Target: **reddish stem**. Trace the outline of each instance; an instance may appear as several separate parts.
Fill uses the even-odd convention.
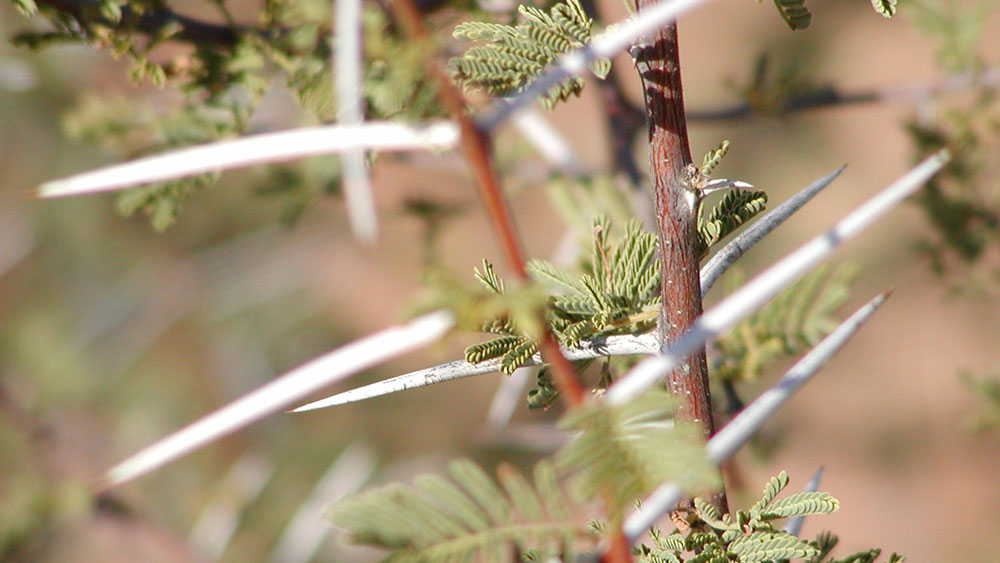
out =
[[[441,66],[430,60],[428,71],[437,84],[438,95],[452,118],[459,126],[461,137],[460,149],[472,172],[495,233],[498,237],[507,265],[516,277],[524,283],[530,280],[525,267],[524,255],[507,201],[503,194],[493,163],[489,136],[479,129],[467,112],[464,98]],[[539,340],[539,347],[543,360],[549,364],[553,378],[563,397],[573,406],[581,404],[586,396],[586,392],[571,363],[563,356],[559,346],[545,322],[541,322],[545,329]],[[425,39],[427,35],[421,16],[412,0],[393,0],[392,7],[396,18],[410,38],[417,40]]]
[[[662,304],[659,322],[661,347],[667,347],[689,328],[702,312],[702,298],[700,290],[698,238],[694,194],[684,181],[684,170],[691,160],[684,109],[677,36],[677,25],[675,21],[638,40],[633,47],[633,54],[642,82],[649,125],[651,179],[660,246]],[[680,402],[676,415],[678,419],[697,423],[707,439],[715,430],[712,411],[705,351],[703,347],[690,355],[667,378],[667,388]],[[659,0],[637,0],[637,10],[656,4]],[[727,510],[723,492],[716,499],[720,509]]]

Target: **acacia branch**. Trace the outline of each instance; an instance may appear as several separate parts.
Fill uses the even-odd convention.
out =
[[[489,131],[501,125],[510,115],[547,92],[551,88],[565,79],[585,72],[591,62],[601,58],[615,56],[622,50],[628,48],[636,38],[652,32],[674,20],[680,15],[709,0],[662,0],[649,2],[644,12],[621,21],[584,46],[577,48],[561,57],[526,88],[515,97],[496,102],[493,107],[478,120],[484,130]]]
[[[467,113],[465,99],[452,82],[446,71],[434,60],[428,62],[429,75],[436,82],[438,95],[449,114],[458,125],[460,133],[460,149],[474,176],[494,231],[500,242],[507,265],[521,282],[530,282],[525,266],[524,255],[508,204],[500,186],[491,155],[490,138]],[[582,403],[586,395],[585,389],[573,367],[562,354],[558,344],[544,319],[540,319],[543,332],[540,336],[538,345],[542,356],[551,367],[553,379],[570,404],[575,406]],[[393,13],[407,35],[414,40],[423,40],[428,36],[420,14],[413,0],[394,0],[392,4]]]
[[[699,277],[700,245],[696,216],[697,201],[695,189],[686,182],[686,167],[692,164],[685,117],[676,20],[638,40],[631,49],[642,82],[649,128],[648,138],[652,189],[661,264],[661,304],[658,324],[661,349],[667,350],[691,327],[702,313],[702,296]],[[703,344],[687,350],[679,362],[672,366],[667,378],[666,388],[678,401],[675,418],[696,423],[706,439],[715,433],[705,348]],[[713,495],[712,502],[721,513],[728,513],[724,487]],[[636,0],[636,7],[639,14],[653,5],[652,0]]]
[[[713,463],[723,463],[739,450],[791,397],[801,387],[853,336],[887,298],[887,292],[877,296],[842,323],[829,335],[804,356],[775,384],[762,394],[727,425],[708,441],[705,450],[707,456]],[[650,528],[659,516],[671,509],[684,493],[679,483],[671,482],[662,485],[641,503],[640,508],[624,522],[624,532],[627,538],[633,542]]]
[[[636,397],[669,373],[689,354],[734,325],[768,301],[785,287],[815,267],[839,245],[859,233],[915,191],[938,172],[951,159],[949,150],[943,150],[932,155],[828,229],[776,263],[707,312],[668,350],[655,357],[647,358],[609,388],[605,396],[607,401],[613,404],[622,404]]]
[[[444,382],[499,371],[500,359],[474,364],[461,360],[417,370],[333,395],[298,408],[291,412],[297,412],[341,405]],[[703,266],[700,273],[703,294],[708,292],[707,280],[713,282],[747,250],[801,207],[837,177],[844,167],[840,167],[811,184],[761,218],[728,244]],[[654,354],[659,348],[657,333],[647,333],[636,335],[615,335],[582,341],[579,347],[563,349],[563,355],[572,361],[613,356]],[[526,361],[523,366],[543,365],[540,356],[536,355]],[[762,222],[762,227],[758,228],[757,224]]]

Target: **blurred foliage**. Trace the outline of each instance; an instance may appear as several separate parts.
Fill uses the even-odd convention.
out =
[[[210,142],[233,136],[245,129],[248,109],[228,96],[217,96],[202,103],[192,102],[158,113],[152,106],[117,98],[106,99],[95,96],[82,98],[79,105],[63,115],[63,128],[68,137],[82,142],[100,145],[127,159],[150,155],[169,149]],[[127,190],[117,196],[116,207],[122,215],[129,216],[141,211],[149,216],[151,224],[156,231],[164,231],[174,223],[186,199],[198,190],[214,185],[220,175],[211,173],[180,180],[159,183]]]
[[[650,416],[663,411],[670,399],[658,390],[641,412],[631,412],[625,418],[650,427],[641,435],[622,427],[629,439],[618,443],[614,438],[578,440],[566,446],[562,456],[591,471],[595,464],[608,466],[594,475],[610,475],[610,481],[592,483],[579,492],[566,494],[560,483],[566,476],[544,459],[535,466],[533,484],[514,468],[504,465],[498,468],[499,486],[482,468],[467,459],[450,462],[448,479],[435,475],[418,476],[413,486],[395,484],[376,488],[337,502],[328,513],[329,519],[348,530],[353,542],[389,550],[387,561],[443,561],[447,560],[514,561],[576,560],[581,550],[593,550],[611,524],[601,520],[586,520],[588,511],[582,501],[601,491],[615,498],[624,465],[620,456],[659,449],[642,447],[649,437],[656,436],[657,445],[673,432],[651,425]],[[750,562],[804,559],[812,563],[873,563],[882,550],[865,550],[838,560],[829,557],[839,538],[825,531],[809,542],[775,527],[776,520],[837,512],[840,503],[826,492],[803,492],[777,498],[790,481],[784,471],[768,481],[760,499],[746,511],[722,515],[709,503],[697,497],[691,509],[680,508],[670,517],[679,530],[666,535],[654,526],[648,541],[633,548],[633,553],[641,563]],[[622,423],[603,416],[589,430]],[[627,454],[608,446],[608,442],[629,445]],[[670,447],[700,451],[696,443],[686,446],[674,442]],[[671,456],[643,456],[659,465]],[[905,559],[893,552],[886,561],[900,563]],[[626,468],[634,471],[639,465],[632,464]],[[594,405],[594,411],[607,410]]]
[[[567,557],[569,561],[577,551],[594,546],[598,539],[582,517],[579,501],[564,492],[551,463],[543,461],[535,465],[533,483],[510,465],[501,465],[497,470],[500,486],[481,468],[469,460],[455,460],[448,465],[450,480],[436,475],[419,476],[413,486],[394,484],[372,489],[336,503],[327,514],[331,520],[348,531],[352,541],[391,550],[392,561],[507,561],[514,552],[538,552]]]
[[[935,40],[938,44],[936,55],[939,63],[948,71],[959,72],[980,68],[983,62],[979,50],[988,15],[997,5],[997,0],[912,0],[906,3],[907,13],[917,29],[926,36]]]
[[[676,482],[687,492],[713,490],[719,486],[720,474],[706,457],[700,432],[696,425],[677,421],[672,416],[677,401],[664,389],[652,389],[622,405],[593,401],[571,410],[562,417],[559,427],[572,433],[571,441],[556,454],[557,464],[569,474],[576,476],[576,485],[585,499],[602,499],[606,521],[614,530],[620,527],[626,511],[637,499],[644,498],[665,482]]]
[[[132,81],[183,91],[183,99],[171,105],[160,96],[157,104],[116,98],[83,97],[78,106],[65,116],[65,130],[72,139],[98,144],[121,158],[129,159],[187,146],[231,138],[252,132],[252,118],[263,94],[278,80],[283,81],[299,104],[307,122],[328,122],[336,115],[329,68],[330,3],[317,0],[267,1],[256,28],[237,25],[223,2],[214,2],[228,25],[211,24],[176,14],[158,2],[133,1],[123,5],[111,0],[92,3],[42,2],[37,10],[55,31],[24,31],[14,38],[16,44],[36,49],[63,43],[85,43],[130,61]],[[378,7],[366,4],[363,11],[365,71],[362,89],[368,117],[419,119],[441,114],[431,81],[425,80],[422,63],[431,53],[432,44],[416,44],[403,38]],[[338,193],[339,165],[292,165],[275,168],[264,184],[250,192],[285,200],[279,219],[288,225],[319,195]],[[198,191],[215,184],[219,174],[208,174],[128,190],[118,197],[117,208],[126,216],[140,211],[150,216],[152,227],[160,232],[174,223],[186,199]],[[191,47],[176,54],[178,49],[157,49],[169,41],[190,43]],[[31,5],[18,5],[27,16],[37,13]]]
[[[593,236],[593,219],[598,216],[606,216],[611,225],[625,225],[636,216],[628,197],[626,190],[615,182],[611,175],[597,174],[584,176],[570,177],[563,175],[554,175],[545,185],[546,194],[552,206],[559,215],[562,222],[575,232],[581,245],[589,247]]]
[[[1000,107],[994,86],[981,86],[965,99],[942,101],[931,100],[907,125],[917,160],[944,147],[952,151],[952,159],[944,170],[924,185],[916,200],[936,232],[936,239],[921,241],[920,248],[930,259],[934,270],[941,275],[978,263],[988,248],[995,247],[1000,240],[1000,171],[994,158],[1000,148]],[[940,64],[952,72],[962,73],[974,82],[985,69],[979,49],[986,14],[996,5],[996,1],[954,2],[947,0],[924,0],[913,3],[912,16],[919,30],[939,43],[937,55]],[[993,273],[994,278],[1000,276],[999,270]]]
[[[796,57],[789,57],[783,52],[779,58],[766,52],[757,56],[748,78],[744,83],[731,79],[726,79],[726,86],[735,91],[754,113],[778,115],[797,109],[794,101],[805,96],[820,100],[836,95],[831,87],[816,83],[814,78],[809,75],[808,70],[809,63],[803,60],[803,54],[798,52]]]
[[[930,259],[935,272],[943,275],[953,270],[950,266],[957,260],[958,265],[971,266],[977,262],[986,249],[1000,242],[1000,192],[994,155],[1000,147],[1000,109],[993,91],[986,91],[976,96],[976,100],[970,105],[943,110],[938,118],[933,120],[913,120],[906,127],[920,157],[942,148],[951,148],[953,157],[946,168],[923,187],[916,200],[937,232],[936,240],[923,240],[920,247]]]
[[[4,419],[0,420],[0,492],[0,554],[0,559],[12,560],[22,553],[26,545],[36,539],[37,532],[86,513],[91,499],[81,475],[69,480],[52,474],[51,464],[52,452],[46,450],[54,444],[38,439],[39,434],[45,434],[45,429],[33,427],[29,413],[18,412],[6,390],[0,390],[0,404],[4,411]]]
[[[973,430],[978,431],[994,430],[1000,426],[1000,378],[995,374],[977,376],[970,373],[963,373],[959,375],[961,382],[969,392],[973,394],[979,403],[977,411],[970,419]]]
[[[434,475],[417,478],[414,486],[392,485],[370,490],[335,503],[329,514],[333,521],[348,530],[353,541],[391,550],[390,560],[409,561],[467,560],[510,561],[513,553],[528,554],[529,560],[542,560],[551,555],[573,560],[572,554],[597,545],[596,531],[606,526],[589,523],[587,517],[598,515],[590,501],[599,496],[614,499],[610,522],[621,522],[622,512],[638,496],[644,496],[665,480],[680,480],[694,491],[715,482],[718,476],[706,459],[696,428],[668,423],[673,402],[664,390],[654,390],[622,407],[595,403],[566,415],[560,425],[579,434],[557,453],[554,464],[544,460],[535,465],[533,484],[508,465],[498,468],[500,487],[478,466],[468,461],[453,461],[449,466],[450,481]]]
[[[822,265],[795,284],[781,292],[758,312],[740,322],[730,331],[720,336],[711,346],[715,353],[711,361],[711,377],[724,381],[753,381],[760,377],[761,373],[778,359],[800,354],[810,349],[831,332],[840,322],[833,314],[849,298],[849,284],[857,273],[857,268],[849,263],[834,268]],[[733,272],[727,281],[734,289],[742,283],[740,272]]]

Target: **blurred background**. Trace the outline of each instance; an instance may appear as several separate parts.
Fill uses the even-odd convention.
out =
[[[289,228],[280,221],[285,208],[250,189],[269,174],[265,168],[226,173],[217,187],[194,194],[172,228],[156,234],[144,217],[122,218],[109,195],[42,201],[30,198],[38,183],[115,161],[116,157],[96,144],[67,140],[67,116],[89,98],[143,99],[153,106],[173,101],[169,93],[129,82],[125,65],[84,47],[54,47],[34,53],[0,42],[0,558],[48,561],[354,561],[374,554],[345,547],[320,514],[331,499],[354,486],[407,480],[460,455],[494,466],[501,459],[527,464],[551,449],[551,436],[539,427],[558,418],[558,409],[534,413],[519,405],[508,431],[491,432],[485,417],[502,375],[486,375],[307,414],[273,416],[95,501],[88,492],[91,478],[142,447],[325,351],[403,319],[421,292],[428,222],[412,209],[427,199],[457,210],[439,217],[435,260],[463,280],[483,258],[501,258],[465,167],[455,155],[382,156],[372,168],[382,234],[376,247],[360,246],[350,234],[341,197],[316,198]],[[910,561],[936,561],[961,552],[965,561],[1000,561],[1000,541],[990,531],[1000,525],[1000,431],[974,431],[987,405],[961,383],[960,373],[987,374],[1000,367],[998,283],[985,273],[996,267],[996,252],[988,251],[974,267],[959,264],[942,278],[917,244],[936,236],[918,207],[909,202],[838,251],[833,261],[857,263],[860,273],[844,313],[889,287],[894,295],[857,337],[768,425],[768,441],[741,453],[727,469],[732,506],[752,503],[765,480],[785,468],[797,489],[822,465],[823,488],[842,501],[838,514],[806,520],[804,535],[831,528],[841,535],[840,554],[875,546],[907,555]],[[760,53],[769,52],[775,65],[799,65],[810,79],[848,92],[935,83],[947,76],[935,60],[936,43],[916,31],[902,2],[898,18],[887,20],[871,13],[867,2],[816,2],[811,29],[793,34],[768,6],[745,0],[725,0],[705,6],[681,20],[681,53],[687,110],[714,110],[740,102],[734,84],[746,82]],[[740,178],[768,192],[772,206],[843,163],[849,167],[833,185],[739,262],[750,276],[830,224],[910,168],[915,152],[903,124],[928,106],[905,101],[828,107],[784,116],[690,123],[692,152],[698,156],[727,138],[733,145],[717,176]],[[509,129],[498,142],[514,212],[530,256],[551,256],[565,230],[541,187],[547,166]],[[548,115],[590,168],[609,168],[608,133],[595,87]],[[458,358],[477,335],[457,333],[443,343],[361,374],[335,391]],[[254,117],[264,129],[295,125],[299,119],[289,94],[276,84]],[[36,25],[2,4],[0,27],[5,37]],[[641,104],[638,82],[625,55],[614,68],[632,99]],[[1000,37],[992,33],[979,48],[987,63],[997,64]],[[601,3],[610,20],[625,16],[621,2]],[[233,13],[252,22],[254,5]],[[780,368],[743,396],[751,399]],[[1000,28],[994,12],[984,29]]]

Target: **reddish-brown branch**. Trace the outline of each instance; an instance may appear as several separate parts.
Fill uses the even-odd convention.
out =
[[[632,50],[642,82],[649,125],[648,137],[652,186],[660,246],[662,285],[662,304],[659,321],[661,346],[666,347],[684,333],[702,313],[702,298],[700,290],[695,201],[694,195],[686,184],[684,170],[691,162],[684,108],[678,49],[677,26],[674,22],[637,41]],[[707,438],[715,432],[712,411],[705,351],[703,347],[691,355],[666,377],[668,390],[681,401],[676,414],[678,419],[697,423]],[[637,0],[638,11],[653,4],[658,0]],[[726,510],[724,494],[715,499],[720,509]]]
[[[464,97],[451,81],[442,67],[433,61],[429,61],[429,71],[437,86],[438,95],[452,118],[459,126],[461,137],[460,149],[472,172],[492,225],[493,230],[499,240],[506,263],[516,277],[524,283],[529,280],[525,265],[524,255],[507,201],[502,192],[493,163],[489,138],[475,123],[467,113]],[[539,340],[539,347],[543,360],[549,364],[553,378],[561,393],[572,406],[580,405],[586,397],[586,392],[572,364],[563,356],[558,343],[547,327]],[[425,39],[427,35],[420,13],[412,0],[393,0],[392,8],[397,20],[409,38],[417,40]]]

